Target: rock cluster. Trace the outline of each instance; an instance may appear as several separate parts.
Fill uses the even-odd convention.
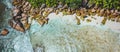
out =
[[[33,19],[37,20],[40,25],[44,25],[46,23],[47,24],[49,19],[47,18],[46,18],[48,14],[46,11],[50,12],[50,11],[42,9],[43,7],[44,9],[44,5],[42,5],[40,9],[42,10],[40,12],[38,8],[36,8],[32,7],[30,3],[25,0],[13,0],[13,3],[12,3],[14,7],[12,10],[12,17],[13,15],[12,19],[10,19],[8,23],[9,23],[11,27],[19,31],[24,32],[28,29],[29,29],[31,22]]]
[[[49,14],[53,12],[57,14],[56,15],[60,12],[63,12],[63,15],[71,15],[76,14],[77,16],[81,16],[79,19],[78,17],[76,18],[78,26],[80,24],[80,20],[81,20],[85,21],[84,20],[87,16],[88,15],[94,15],[98,14],[98,16],[104,16],[104,18],[101,23],[104,25],[106,22],[106,20],[110,20],[118,22],[120,22],[120,11],[113,9],[109,10],[111,9],[103,9],[99,7],[95,6],[92,6],[88,8],[82,7],[77,9],[73,9],[67,6],[69,5],[65,4],[63,5],[60,1],[56,7],[46,7],[46,4],[43,4],[39,7],[33,7],[28,1],[24,0],[13,0],[13,3],[14,7],[12,11],[13,11],[13,17],[9,24],[14,28],[17,30],[24,32],[26,30],[30,27],[30,24],[28,19],[30,18],[30,20],[33,20],[34,19],[38,21],[38,23],[42,26],[45,24],[47,24],[49,19],[47,17]],[[88,19],[87,21],[89,22],[92,21]]]

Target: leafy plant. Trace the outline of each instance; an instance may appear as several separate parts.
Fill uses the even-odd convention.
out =
[[[34,7],[40,7],[43,3],[47,5],[47,7],[51,7],[59,5],[58,4],[58,2],[61,2],[63,5],[66,4],[71,8],[76,8],[74,9],[81,7],[82,1],[85,1],[83,0],[26,0],[29,1],[32,5]],[[89,1],[89,5],[90,5],[94,4],[98,7],[110,9],[116,9],[120,10],[120,0],[86,0]]]
[[[116,9],[120,10],[120,0],[89,0],[89,4],[95,4],[95,5],[100,7],[103,8],[112,9]]]

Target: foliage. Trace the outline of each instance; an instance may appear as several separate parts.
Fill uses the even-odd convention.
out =
[[[44,0],[26,0],[31,3],[33,7],[40,7],[40,5],[43,5],[41,4],[47,2]]]
[[[95,4],[95,5],[100,7],[103,8],[112,9],[116,9],[120,10],[120,0],[89,0],[90,5],[91,4]]]
[[[47,6],[48,7],[56,6],[58,3],[58,2],[62,2],[63,6],[64,4],[68,4],[68,6],[70,6],[72,8],[77,8],[81,5],[81,1],[83,0],[28,0],[32,5],[32,6],[36,7],[40,7],[44,2]]]
[[[46,3],[45,3],[47,6],[48,7],[56,6],[57,4],[57,0],[46,0]]]
[[[81,6],[82,0],[70,0],[69,3],[69,5],[68,6],[72,8],[79,8]]]
[[[77,8],[81,7],[82,1],[86,1],[84,0],[27,0],[35,7],[40,7],[43,3],[47,5],[47,7],[57,6],[58,4],[58,2],[62,2],[63,6],[65,4],[69,4],[67,5],[71,8]],[[103,8],[114,9],[119,9],[120,11],[120,0],[86,0],[89,1],[89,4],[94,4],[99,7]]]

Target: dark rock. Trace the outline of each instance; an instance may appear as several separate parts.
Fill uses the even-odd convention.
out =
[[[43,19],[37,19],[38,23],[42,26],[45,24],[45,20],[44,22]]]
[[[10,19],[8,22],[11,27],[19,31],[24,32],[25,32],[25,30],[23,24],[20,22],[16,23],[13,19]]]
[[[31,4],[30,4],[24,8],[24,11],[29,11],[31,8]]]
[[[3,29],[1,32],[2,37],[3,36],[6,36],[9,32],[7,29]]]
[[[101,15],[99,16],[103,16],[105,11],[105,9],[101,9],[99,14]]]
[[[13,12],[13,16],[21,16],[22,11],[21,10],[20,8],[14,7]]]

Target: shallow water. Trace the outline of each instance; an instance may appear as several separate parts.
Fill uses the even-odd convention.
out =
[[[1,15],[4,14],[0,19],[5,19],[0,22],[0,30],[4,29],[2,28],[6,28],[11,32],[6,36],[0,36],[0,52],[33,52],[33,48],[36,52],[119,52],[120,50],[120,33],[117,33],[105,26],[93,24],[85,23],[80,24],[82,25],[77,25],[76,22],[75,15],[72,15],[62,16],[62,13],[55,15],[55,13],[50,14],[48,17],[49,19],[50,17],[49,23],[41,27],[41,25],[35,20],[32,21],[32,24],[30,29],[24,33],[17,31],[12,28],[8,25],[8,20],[11,18],[10,13],[10,9],[13,7],[9,1],[11,0],[0,0],[0,6],[5,6],[1,8],[0,9]],[[37,43],[37,48],[36,46]]]
[[[2,8],[0,8],[1,10],[0,11],[1,11],[0,15],[1,13],[2,17],[0,17],[1,22],[0,23],[0,31],[5,28],[9,30],[9,34],[6,36],[0,36],[0,52],[33,52],[33,48],[32,48],[30,40],[29,33],[27,30],[26,33],[23,33],[15,30],[8,25],[8,20],[12,18],[10,14],[11,14],[11,10],[13,6],[12,6],[11,2],[12,0],[0,0],[1,1],[0,4],[0,5],[4,6],[2,10]]]
[[[52,14],[50,14],[48,18],[50,18],[49,23],[45,25],[42,27],[37,23],[35,22],[37,21],[33,21],[31,28],[30,27],[31,41],[34,48],[36,45],[37,44],[41,46],[42,47],[44,47],[45,52],[115,52],[113,51],[117,52],[120,51],[119,46],[120,46],[119,41],[119,36],[120,34],[118,33],[113,32],[112,30],[104,26],[92,24],[86,24],[76,25],[76,23],[74,15],[62,16],[62,17],[58,15],[54,15],[54,13]]]

